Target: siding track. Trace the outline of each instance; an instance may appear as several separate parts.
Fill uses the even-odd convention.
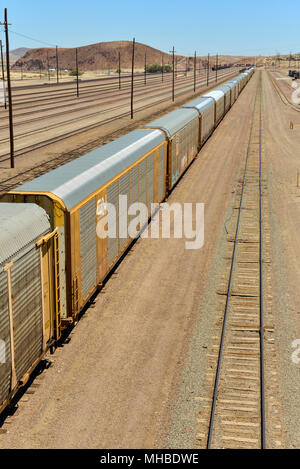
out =
[[[200,398],[203,403],[200,422],[201,433],[197,436],[201,446],[210,449],[219,448],[254,449],[267,447],[267,425],[270,423],[266,415],[266,407],[265,348],[267,343],[269,357],[275,358],[274,339],[267,336],[274,331],[271,327],[265,327],[265,314],[264,307],[267,295],[265,289],[265,265],[268,261],[268,256],[264,241],[265,231],[263,212],[264,181],[262,175],[262,77],[261,72],[259,75],[244,171],[239,193],[240,198],[239,203],[234,209],[236,221],[234,231],[228,235],[228,274],[219,291],[223,313],[220,319],[221,331],[220,338],[214,337],[214,343],[209,355],[209,365],[206,378],[208,397]],[[273,392],[268,415],[274,413],[278,416],[278,407],[274,400],[275,391],[268,382],[268,393]],[[272,441],[271,447],[280,446],[280,436],[275,435],[276,442]],[[280,423],[276,422],[276,430],[280,429]],[[276,405],[275,411],[272,404]]]

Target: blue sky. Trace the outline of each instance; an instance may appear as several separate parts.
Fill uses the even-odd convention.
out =
[[[197,0],[154,0],[150,1],[124,0],[101,1],[91,0],[6,0],[6,3],[0,2],[0,16],[2,22],[4,6],[8,8],[8,16],[12,31],[26,35],[53,45],[57,44],[61,47],[71,47],[112,40],[131,40],[134,35],[138,41],[169,52],[173,44],[178,54],[191,55],[196,50],[199,55],[219,53],[237,55],[269,55],[279,53],[300,52],[299,30],[300,2],[292,0],[288,2],[281,0],[251,0],[247,2],[235,0]],[[28,40],[10,32],[10,45],[11,49],[23,46],[28,47],[45,47],[45,44]]]

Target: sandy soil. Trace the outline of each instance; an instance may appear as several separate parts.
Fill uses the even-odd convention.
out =
[[[300,366],[293,362],[292,355],[296,349],[292,347],[292,343],[300,337],[300,322],[299,317],[300,305],[300,265],[299,261],[300,245],[299,231],[300,227],[300,188],[297,188],[297,173],[300,169],[299,151],[300,139],[300,113],[283,104],[275,90],[267,75],[264,76],[265,90],[264,112],[265,118],[265,145],[268,167],[269,202],[271,206],[272,222],[273,270],[273,291],[275,312],[277,319],[277,339],[279,348],[281,389],[286,437],[286,448],[300,448],[300,433],[299,429],[300,411],[299,391],[300,387]],[[294,121],[294,130],[290,130],[290,121]]]
[[[4,433],[0,435],[0,448],[63,448],[122,448],[162,446],[171,421],[176,419],[172,405],[181,382],[191,336],[203,318],[200,314],[208,274],[214,255],[219,233],[223,229],[224,215],[232,194],[234,180],[243,159],[247,143],[256,79],[254,77],[184,177],[170,196],[169,202],[202,202],[206,203],[205,246],[199,251],[185,251],[184,240],[160,240],[140,239],[121,264],[102,292],[85,314],[72,334],[71,341],[50,358],[54,365],[34,381],[38,388],[34,394],[25,394],[15,415],[7,419],[3,426]],[[193,359],[201,361],[207,351],[202,347],[200,356],[197,348]],[[202,330],[202,336],[210,332]],[[193,445],[192,437],[188,442]]]

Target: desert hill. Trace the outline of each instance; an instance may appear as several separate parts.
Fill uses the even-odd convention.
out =
[[[121,53],[121,69],[130,69],[131,65],[132,47],[132,42],[128,41],[116,41],[112,42],[106,42],[80,47],[78,49],[78,55],[79,69],[83,71],[92,70],[116,70],[118,67],[118,54]],[[49,68],[56,68],[56,52],[55,48],[40,48],[28,50],[25,55],[17,60],[13,67],[14,70],[19,70],[22,66],[24,70],[33,71],[31,70],[47,69],[47,53],[49,57]],[[161,51],[140,43],[136,43],[135,50],[135,67],[141,70],[144,66],[146,52],[148,64],[161,64],[162,60],[162,54],[164,54],[164,64],[171,63],[172,59],[171,54],[165,54]],[[75,68],[75,48],[58,48],[59,66],[60,69],[71,69]],[[181,60],[183,56],[178,56],[177,60]]]
[[[132,45],[132,41],[114,41],[112,42],[104,42],[81,47],[78,48],[78,57],[79,67],[80,71],[109,70],[114,71],[118,69],[118,56],[120,51],[121,57],[121,70],[131,70]],[[40,70],[46,70],[48,66],[48,62],[47,55],[49,58],[49,68],[56,69],[56,52],[55,48],[37,48],[35,49],[26,50],[25,54],[17,60],[13,66],[13,70],[17,71],[21,69],[29,71]],[[145,53],[147,54],[147,65],[161,64],[163,55],[165,64],[172,64],[172,55],[161,51],[144,44],[136,42],[135,51],[135,69],[143,70],[145,61]],[[63,70],[75,68],[75,48],[58,48],[59,68]],[[186,59],[188,62],[188,66],[193,67],[193,57],[176,56],[177,65],[178,70],[186,67]],[[219,57],[219,64],[230,63],[235,63],[239,61],[243,61],[244,57],[234,57],[226,55]],[[202,66],[207,62],[207,57],[197,57],[197,66]],[[215,57],[211,56],[211,65],[215,64]]]

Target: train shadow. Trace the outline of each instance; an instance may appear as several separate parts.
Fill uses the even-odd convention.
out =
[[[51,367],[52,362],[47,359],[42,359],[31,374],[27,382],[20,388],[12,399],[10,404],[6,407],[0,415],[0,431],[8,418],[14,416],[19,408],[19,402],[29,390],[34,383],[37,377],[41,376],[43,372]]]

